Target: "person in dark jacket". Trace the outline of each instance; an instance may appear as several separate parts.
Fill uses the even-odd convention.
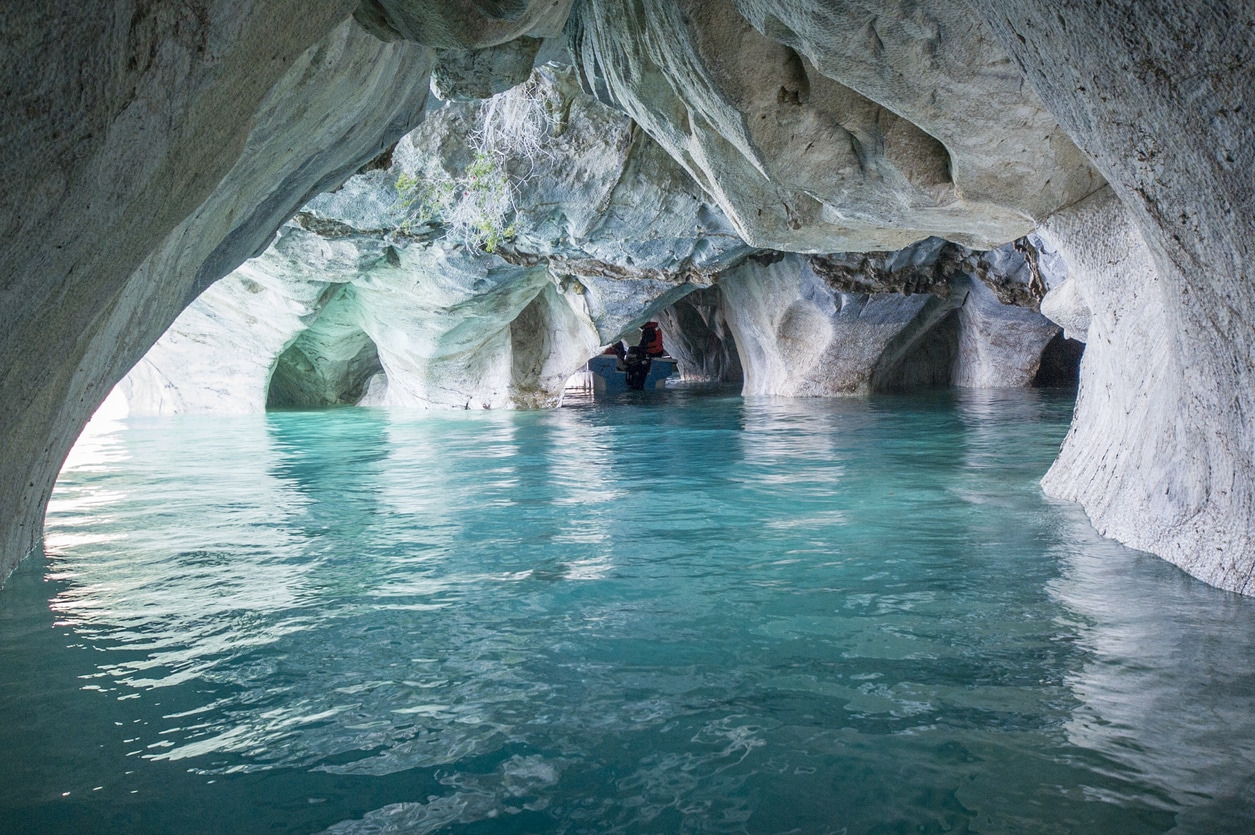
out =
[[[642,346],[633,346],[627,349],[625,361],[625,380],[627,388],[634,391],[644,390],[646,379],[652,367],[652,360]]]

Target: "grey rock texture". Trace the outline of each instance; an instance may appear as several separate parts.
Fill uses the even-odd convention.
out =
[[[274,360],[313,323],[337,288],[325,281],[298,283],[271,276],[258,261],[251,261],[216,284],[194,301],[118,385],[116,391],[125,399],[131,414],[168,414],[202,411],[243,413],[262,412]]]
[[[271,242],[273,231],[314,194],[335,186],[414,126],[426,91],[429,46],[445,51],[450,96],[478,95],[513,82],[527,62],[504,46],[522,37],[553,40],[564,26],[585,88],[635,119],[578,101],[544,119],[561,161],[567,118],[600,124],[601,147],[573,166],[527,154],[512,158],[510,176],[539,163],[561,201],[521,200],[497,251],[472,257],[431,244],[442,230],[476,228],[454,212],[434,213],[432,225],[385,241],[386,197],[388,183],[364,181],[310,208],[266,255],[299,271],[316,243],[327,271],[256,337],[277,354],[256,366],[307,369],[292,397],[413,401],[434,396],[423,373],[462,374],[483,384],[467,402],[545,403],[575,344],[604,343],[715,281],[729,310],[738,292],[748,305],[726,320],[755,387],[786,393],[853,391],[953,374],[986,382],[999,366],[1020,379],[1028,367],[994,342],[1012,324],[975,283],[958,303],[960,274],[981,281],[999,301],[1034,302],[1088,346],[1075,425],[1046,487],[1084,503],[1100,530],[1166,557],[1213,584],[1250,593],[1255,565],[1255,297],[1252,285],[1255,147],[1255,14],[1250,2],[978,0],[963,3],[814,0],[599,0],[492,3],[416,0],[315,0],[304,4],[211,0],[191,6],[131,3],[59,5],[13,0],[0,9],[4,128],[0,137],[0,518],[0,573],[36,543],[49,490],[73,438],[108,390],[200,292]],[[933,234],[976,249],[998,249],[1041,224],[1037,282],[1021,282],[1013,265],[971,259],[942,285],[914,271],[849,255],[742,262],[751,246],[809,253],[900,251]],[[430,329],[409,341],[363,310],[415,292],[424,269],[471,284],[443,288],[445,306],[485,325]],[[849,319],[870,334],[843,368],[809,345]],[[447,179],[465,178],[477,163],[469,147],[452,141],[434,157]],[[903,289],[907,296],[839,286],[839,275]],[[258,280],[254,299],[278,301],[287,291]],[[417,174],[402,145],[392,165]],[[474,130],[477,112],[448,110]],[[714,367],[693,349],[693,368]]]
[[[1043,485],[1051,494],[1083,503],[1098,531],[1133,546],[1160,554],[1211,584],[1246,592],[1255,554],[1249,542],[1247,495],[1239,489],[1250,461],[1242,451],[1247,435],[1227,436],[1224,407],[1244,397],[1238,390],[1193,392],[1196,374],[1206,373],[1209,362],[1181,353],[1180,336],[1173,328],[1181,301],[1162,277],[1150,247],[1122,204],[1109,189],[1052,218],[1042,229],[1042,235],[1055,244],[1070,264],[1072,278],[1062,287],[1072,292],[1086,312],[1086,348],[1073,427]],[[1198,408],[1216,409],[1206,433],[1193,428],[1205,425]],[[1129,356],[1137,356],[1136,372],[1129,368]]]
[[[275,228],[311,196],[336,184],[412,126],[426,96],[428,53],[413,44],[382,44],[348,21],[346,3],[287,5],[228,2],[207,3],[199,16],[160,6],[134,9],[86,6],[56,16],[42,3],[5,4],[5,29],[23,36],[7,41],[1,56],[8,102],[0,168],[6,195],[29,194],[28,201],[6,200],[1,214],[0,303],[0,450],[0,572],[7,572],[39,539],[44,508],[58,470],[83,425],[117,380],[135,363],[198,292],[265,246]]]
[[[610,0],[588,0],[574,8],[569,28],[574,56],[586,87],[623,108],[711,193],[747,242],[759,247],[811,252],[898,250],[930,235],[985,249],[1031,232],[1034,221],[1096,189],[1103,181],[1055,123],[978,20],[960,4],[800,3],[646,0],[631,4]]]
[[[1079,289],[1092,313],[1088,346],[1110,339],[1109,360],[1085,359],[1082,394],[1072,437],[1045,484],[1052,492],[1082,501],[1099,529],[1130,544],[1161,555],[1216,586],[1251,593],[1255,556],[1255,359],[1255,196],[1250,172],[1255,169],[1255,10],[1250,2],[1203,3],[1157,0],[1132,5],[1076,0],[1061,3],[979,0],[975,4],[1046,104],[1107,179],[1129,217],[1122,221],[1112,197],[1077,210],[1112,233],[1104,239],[1068,214],[1051,224],[1058,239],[1075,238],[1064,256],[1083,273]],[[1093,256],[1103,250],[1121,256],[1102,276]]]
[[[759,31],[799,52],[821,73],[904,118],[945,147],[952,183],[966,201],[1003,207],[1038,221],[1098,188],[1103,181],[1032,89],[1024,85],[1022,77],[992,31],[984,27],[968,3],[903,3],[878,0],[735,0],[736,7]],[[993,247],[1017,236],[1013,234],[985,240],[979,248]]]
[[[658,320],[664,336],[664,346],[669,354],[677,360],[677,366],[681,379],[688,382],[743,382],[744,376],[735,341],[727,322],[721,290],[715,286],[695,290],[658,314]]]
[[[407,40],[441,49],[472,49],[496,46],[523,35],[550,36],[560,30],[568,15],[573,0],[520,0],[516,2],[482,2],[478,0],[361,0],[353,13],[356,20],[368,31],[383,41]]]
[[[1029,280],[1023,259],[1009,246],[997,253],[976,253],[935,238],[898,252],[811,256],[759,253],[722,276],[717,286],[724,301],[721,310],[740,353],[747,395],[827,396],[937,385],[988,387],[1032,385],[1044,348],[1060,328],[1030,308],[1002,304],[986,282],[1003,287]]]
[[[955,291],[963,294],[957,310],[958,346],[950,382],[955,386],[977,388],[1024,387],[1032,384],[1038,372],[1046,346],[1060,331],[1059,326],[1043,315],[1025,306],[1003,304],[992,290],[983,282],[965,275],[951,284]]]
[[[433,94],[443,100],[459,101],[485,99],[525,82],[530,74],[538,52],[543,43],[542,39],[524,36],[500,45],[478,49],[452,49],[444,51],[439,55],[432,70],[431,84]]]
[[[602,347],[696,287],[708,285],[721,267],[747,250],[682,169],[621,114],[582,94],[568,73],[545,67],[527,84],[486,104],[454,102],[438,109],[391,151],[391,168],[366,171],[307,204],[267,250],[194,301],[119,388],[133,413],[165,414],[186,411],[260,411],[267,406],[354,402],[368,392],[366,404],[409,407],[530,408],[557,405],[568,377]],[[421,184],[456,182],[473,191],[465,173],[489,153],[496,175],[512,183],[506,216],[475,221],[498,220],[512,229],[493,249],[452,239],[445,215],[465,210],[442,203],[417,220],[396,187],[400,177],[416,177]],[[518,132],[536,130],[535,143],[520,141]],[[486,144],[493,129],[504,134],[498,145]]]
[[[877,367],[887,368],[906,351],[899,344],[910,344],[912,336],[921,335],[950,311],[943,300],[928,294],[907,295],[850,293],[832,290],[812,268],[805,256],[787,255],[782,257],[753,259],[728,273],[719,284],[726,303],[724,313],[741,355],[745,395],[808,396],[866,393],[872,390],[872,376]]]

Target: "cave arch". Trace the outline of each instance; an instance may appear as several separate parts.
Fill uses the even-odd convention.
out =
[[[1032,382],[1033,388],[1075,388],[1079,386],[1080,374],[1080,366],[1085,347],[1085,343],[1066,337],[1060,330],[1043,349],[1038,370]]]
[[[314,408],[357,404],[367,391],[371,382],[383,369],[376,344],[362,331],[340,335],[335,339],[328,339],[326,334],[312,329],[306,331],[276,359],[267,388],[266,410]]]
[[[662,329],[664,344],[669,354],[676,359],[681,379],[687,382],[733,383],[743,382],[744,374],[738,347],[723,310],[724,301],[723,294],[717,286],[696,289],[656,315]]]

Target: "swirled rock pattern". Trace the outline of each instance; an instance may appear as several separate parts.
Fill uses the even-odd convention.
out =
[[[941,385],[980,387],[1027,386],[1034,382],[1044,349],[1060,328],[1030,308],[1002,304],[986,282],[1025,285],[1030,280],[1024,258],[1011,245],[991,253],[975,253],[936,238],[896,252],[808,256],[761,253],[728,272],[717,285],[724,301],[721,311],[735,340],[744,372],[746,395],[826,396]]]
[[[268,401],[291,405],[341,402],[347,391],[367,397],[367,404],[405,407],[530,408],[556,405],[571,374],[599,349],[697,286],[709,285],[722,266],[748,250],[680,167],[624,116],[581,93],[568,72],[544,67],[526,87],[504,94],[490,107],[455,101],[435,110],[391,151],[391,166],[368,171],[308,203],[265,252],[204,293],[120,386],[133,413],[264,410]],[[512,182],[509,217],[494,218],[481,208],[477,223],[499,222],[511,227],[493,251],[449,237],[444,216],[456,208],[432,207],[419,218],[397,185],[402,177],[417,178],[421,185],[458,182],[469,192],[479,187],[465,173],[491,153],[487,187]],[[474,149],[475,139],[500,112],[506,121],[499,129],[539,128],[539,144],[517,147],[513,134],[498,147]],[[372,382],[361,378],[376,357],[381,375]],[[288,395],[272,396],[275,373]]]
[[[550,67],[538,70],[532,82],[484,105],[453,103],[436,110],[391,152],[391,168],[369,170],[310,203],[268,249],[196,301],[121,385],[133,412],[260,411],[268,405],[315,405],[364,400],[368,405],[481,408],[550,406],[560,401],[567,378],[594,353],[661,309],[669,342],[687,379],[742,379],[748,394],[827,396],[924,385],[1024,386],[1032,382],[1044,345],[1059,329],[1036,312],[1026,257],[1012,246],[982,254],[934,237],[899,252],[806,257],[747,249],[679,167],[624,117],[577,90],[569,73]],[[509,217],[478,219],[510,224],[497,252],[452,237],[444,216],[460,210],[452,205],[430,207],[418,221],[396,183],[417,175],[425,185],[457,181],[470,193],[485,186],[462,175],[478,164],[487,180],[518,172]],[[510,138],[500,149],[481,146],[492,120],[505,113],[514,131],[532,118],[518,107],[544,115],[542,142],[534,147]],[[992,288],[1021,306],[1002,304]]]
[[[896,3],[762,3],[588,0],[574,9],[571,26],[573,54],[587,88],[618,104],[675,156],[716,200],[748,242],[761,247],[810,252],[896,250],[934,235],[985,250],[1030,232],[1036,220],[1100,187],[1102,180],[1054,122],[984,27],[960,4],[911,5],[909,12]],[[991,108],[1010,118],[985,118]]]

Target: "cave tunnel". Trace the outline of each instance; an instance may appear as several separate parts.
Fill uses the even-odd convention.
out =
[[[25,832],[612,832],[1255,832],[1255,466],[1250,427],[1255,408],[1255,188],[1255,21],[1250,2],[672,0],[79,3],[5,2],[0,238],[0,701],[0,829]],[[701,288],[658,314],[688,381],[741,384],[744,397],[703,385],[556,410],[565,376],[601,339],[692,288]],[[154,412],[96,420],[96,408],[137,369]],[[215,297],[217,281],[249,261],[266,279]],[[968,389],[940,397],[864,397],[946,386]],[[371,401],[377,380],[388,408],[322,408]]]
[[[334,352],[329,357],[326,345],[320,344],[306,332],[277,358],[269,382],[266,399],[266,409],[306,409],[356,404],[366,392],[373,378],[384,372],[375,343],[363,332],[345,339],[335,346]]]
[[[1076,388],[1080,381],[1080,368],[1085,348],[1085,343],[1066,337],[1061,330],[1047,344],[1042,353],[1039,367],[1031,385],[1040,388]]]

